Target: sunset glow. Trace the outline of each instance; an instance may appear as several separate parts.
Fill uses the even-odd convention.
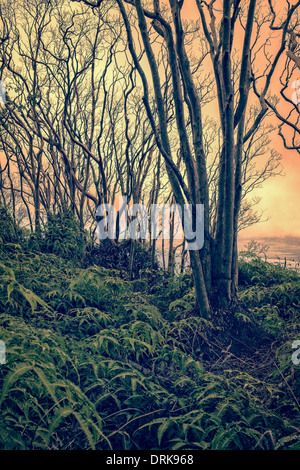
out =
[[[300,194],[300,156],[297,151],[285,149],[282,140],[278,135],[274,135],[272,146],[282,154],[282,162],[283,172],[282,176],[276,176],[263,183],[262,187],[253,191],[253,196],[259,196],[261,199],[258,209],[263,211],[262,221],[240,232],[241,243],[242,247],[245,240],[254,239],[259,239],[262,237],[281,237],[294,236],[299,237],[299,247],[300,245],[300,214],[299,210]],[[195,20],[200,17],[195,0],[191,0],[184,3],[183,11],[186,18]],[[282,72],[282,68],[284,64],[285,57],[283,56],[281,70],[280,67],[273,82],[272,92],[280,96],[279,78]],[[295,91],[292,87],[285,93],[291,99]],[[283,2],[275,2],[279,13]],[[294,80],[300,79],[300,70],[295,73]],[[276,118],[272,117],[271,121],[274,126],[276,122]],[[288,107],[283,101],[282,107]],[[264,59],[262,58],[262,67],[264,64]],[[278,46],[279,42],[274,42]],[[290,4],[297,3],[295,1]]]

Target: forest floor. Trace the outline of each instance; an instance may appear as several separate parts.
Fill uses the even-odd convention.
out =
[[[0,248],[0,338],[6,345],[6,362],[0,365],[0,449],[110,449],[117,450],[178,449],[247,450],[300,449],[300,417],[299,413],[300,367],[292,358],[294,341],[300,340],[299,312],[300,308],[300,278],[292,271],[274,266],[255,258],[240,261],[240,277],[239,300],[235,307],[225,311],[216,311],[209,320],[200,319],[194,307],[194,292],[189,272],[172,279],[162,273],[148,273],[148,278],[129,282],[119,270],[74,261],[52,254],[26,249],[19,245],[6,243]]]

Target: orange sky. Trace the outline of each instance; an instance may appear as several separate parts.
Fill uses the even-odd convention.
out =
[[[256,190],[254,194],[262,197],[259,208],[264,210],[264,218],[269,217],[268,221],[260,223],[243,231],[240,235],[247,237],[271,236],[300,235],[300,221],[298,204],[300,200],[300,155],[296,152],[285,150],[281,140],[278,136],[273,146],[284,155],[282,163],[285,175],[272,178],[264,183],[262,188]],[[195,19],[199,18],[199,13],[196,4],[196,0],[185,0],[183,10],[187,18]]]
[[[259,207],[265,211],[263,219],[270,218],[265,222],[260,223],[241,232],[242,237],[265,236],[279,236],[296,235],[300,236],[300,220],[299,213],[300,191],[300,156],[297,152],[285,150],[279,139],[277,149],[281,146],[283,158],[282,163],[284,176],[279,176],[272,178],[264,183],[262,188],[256,190],[254,193],[262,198]]]
[[[256,190],[252,195],[256,195],[261,197],[259,208],[264,210],[264,214],[263,219],[270,219],[243,230],[240,235],[247,238],[265,236],[269,237],[278,236],[296,235],[300,237],[300,220],[299,213],[300,191],[300,155],[295,151],[285,150],[281,138],[277,136],[273,144],[275,149],[282,153],[282,163],[284,176],[278,176],[270,179],[263,184],[262,188]],[[196,4],[196,0],[186,0],[184,4],[183,11],[187,18],[199,19],[199,13]],[[271,92],[277,92],[273,88]],[[294,90],[291,89],[291,97]],[[294,77],[300,79],[300,70],[299,77]],[[273,125],[275,120],[272,120]]]

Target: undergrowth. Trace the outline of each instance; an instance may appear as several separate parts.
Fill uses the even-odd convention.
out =
[[[256,320],[272,339],[266,346],[240,355],[220,343],[220,326],[212,320],[202,320],[193,311],[194,292],[188,274],[174,280],[161,276],[150,292],[141,284],[121,278],[119,271],[94,265],[84,268],[56,254],[28,250],[17,244],[6,244],[0,249],[0,297],[1,339],[6,344],[6,363],[0,365],[0,449],[111,449],[115,450],[152,449],[300,449],[299,388],[299,367],[291,362],[292,342],[300,338],[299,317],[300,282],[297,276],[275,271],[266,265],[262,266],[255,260],[246,265],[241,264],[241,279],[240,306],[234,314],[243,325]]]

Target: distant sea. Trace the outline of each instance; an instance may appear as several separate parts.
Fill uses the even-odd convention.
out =
[[[300,236],[267,237],[257,237],[245,238],[241,236],[238,240],[238,247],[239,251],[244,250],[247,246],[250,241],[255,241],[261,244],[270,247],[266,253],[267,261],[273,263],[278,263],[282,264],[286,263],[287,266],[294,266],[298,267],[300,263]]]
[[[266,252],[266,260],[271,263],[284,265],[286,266],[300,271],[300,236],[270,237],[246,237],[240,236],[238,240],[238,250],[241,251],[246,249],[249,242],[254,241],[262,245],[265,245],[269,248]],[[159,264],[162,265],[162,259],[161,244],[159,244],[157,253]],[[180,260],[180,253],[177,251],[175,258],[176,265],[179,266]],[[168,243],[165,240],[165,254],[166,264],[167,266],[168,251],[167,247]],[[265,259],[265,255],[259,255],[264,259]]]

